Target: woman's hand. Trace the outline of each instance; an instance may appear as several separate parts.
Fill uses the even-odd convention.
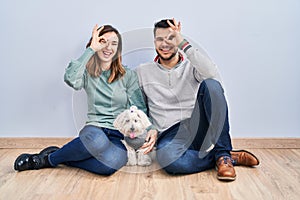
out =
[[[152,151],[157,139],[158,134],[157,130],[150,129],[152,130],[149,130],[147,134],[146,141],[141,148],[145,149],[144,154],[146,154]]]
[[[105,37],[101,36],[99,36],[99,33],[103,30],[104,26],[103,26],[98,29],[98,25],[96,24],[93,29],[92,35],[92,39],[90,47],[96,52],[100,50],[106,46],[107,40]]]

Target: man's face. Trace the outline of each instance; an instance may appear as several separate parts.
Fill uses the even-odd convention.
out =
[[[176,45],[175,37],[171,34],[171,31],[167,28],[159,28],[156,30],[156,34],[154,40],[156,51],[160,58],[164,60],[171,60],[176,54],[178,50],[178,48]]]

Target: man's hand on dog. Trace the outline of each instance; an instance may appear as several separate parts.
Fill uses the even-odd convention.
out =
[[[146,154],[152,151],[153,148],[156,142],[158,134],[157,130],[156,130],[150,129],[152,130],[149,130],[147,134],[146,141],[141,148],[145,149],[144,154]]]

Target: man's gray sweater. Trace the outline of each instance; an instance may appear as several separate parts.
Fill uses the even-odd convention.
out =
[[[183,41],[188,44],[183,47],[179,46],[183,59],[176,66],[171,69],[168,69],[164,67],[156,61],[149,63],[142,64],[136,68],[139,79],[140,86],[145,95],[149,110],[149,116],[153,124],[158,131],[161,132],[181,121],[190,117],[196,101],[197,93],[201,82],[207,78],[211,78],[220,81],[217,67],[210,59],[210,58],[203,54],[197,49],[193,47],[185,40]]]

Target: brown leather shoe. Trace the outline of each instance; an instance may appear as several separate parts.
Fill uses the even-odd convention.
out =
[[[234,150],[229,153],[231,153],[231,157],[233,161],[233,164],[238,166],[238,165],[254,167],[253,166],[259,165],[259,161],[257,157],[253,154],[245,150]]]
[[[233,165],[231,161],[231,158],[227,156],[224,156],[219,158],[216,164],[217,170],[217,177],[219,180],[226,181],[232,181],[236,179],[236,174]]]

